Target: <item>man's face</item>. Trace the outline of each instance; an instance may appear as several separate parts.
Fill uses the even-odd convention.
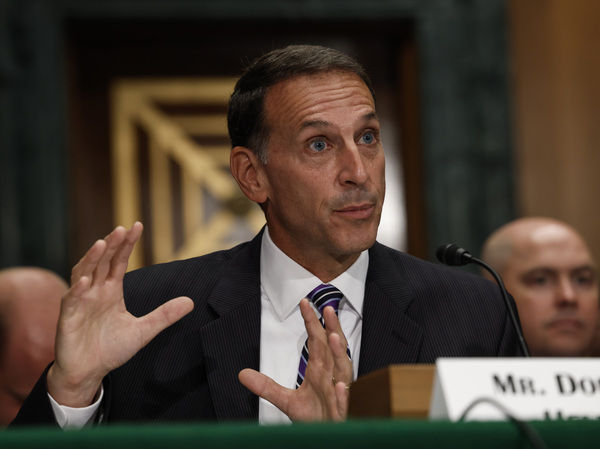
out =
[[[283,251],[299,263],[309,269],[316,263],[320,265],[337,264],[344,269],[356,260],[360,252],[368,248],[374,243],[381,214],[385,191],[383,146],[380,141],[380,126],[373,99],[368,88],[360,78],[352,74],[333,72],[319,75],[298,77],[275,85],[268,91],[265,101],[266,118],[270,131],[268,150],[268,163],[262,167],[267,197],[265,212],[272,239]]]
[[[526,239],[514,245],[516,249],[507,262],[504,278],[507,288],[516,300],[526,340],[532,354],[536,356],[583,356],[589,348],[593,339],[598,315],[598,281],[591,257],[585,245],[577,235],[560,226],[550,225],[538,229]]]

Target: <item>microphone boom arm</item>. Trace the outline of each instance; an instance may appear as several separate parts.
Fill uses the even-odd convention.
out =
[[[500,288],[501,293],[506,304],[511,320],[513,324],[517,329],[517,333],[520,347],[525,357],[530,357],[530,354],[522,333],[518,331],[518,322],[515,314],[512,307],[508,296],[507,291],[501,278],[495,270],[490,266],[481,260],[471,257],[471,262],[482,267],[492,274],[497,283]]]
[[[481,260],[474,257],[464,249],[454,244],[447,244],[439,247],[435,253],[439,261],[450,266],[458,266],[473,263],[480,266],[490,273],[495,279],[507,308],[511,320],[515,328],[518,338],[518,342],[525,357],[531,357],[514,311],[509,299],[507,291],[501,278],[497,272],[489,265]]]

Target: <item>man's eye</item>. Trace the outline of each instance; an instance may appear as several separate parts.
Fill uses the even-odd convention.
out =
[[[320,152],[326,149],[327,147],[327,143],[323,140],[321,138],[310,143],[309,147],[315,151]]]
[[[374,134],[369,132],[370,133],[365,133],[361,138],[362,142],[366,144],[371,144],[375,141],[375,137]]]
[[[539,287],[548,285],[550,282],[550,280],[548,276],[531,276],[526,279],[524,282],[532,287]]]
[[[593,276],[587,275],[581,275],[579,276],[575,276],[574,281],[577,285],[582,285],[586,286],[591,285],[593,284],[595,279]]]

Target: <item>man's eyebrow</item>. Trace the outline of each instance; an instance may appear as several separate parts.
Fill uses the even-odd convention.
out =
[[[331,122],[324,120],[311,120],[303,122],[300,126],[300,131],[308,128],[316,127],[321,128],[332,126]],[[372,112],[365,114],[362,118],[363,122],[367,122],[374,119],[378,121],[378,116],[376,112]]]
[[[585,265],[579,266],[572,269],[571,271],[574,272],[589,271],[595,274],[597,274],[597,270],[595,266],[593,265],[587,264]]]
[[[538,266],[524,272],[524,276],[541,273],[546,274],[553,274],[560,271],[553,267],[543,266]],[[586,264],[569,269],[570,273],[585,271],[589,271],[596,274],[597,270],[593,265]]]
[[[523,275],[526,276],[534,274],[538,274],[543,273],[547,274],[550,273],[555,273],[557,270],[555,268],[543,266],[536,266],[524,272]]]
[[[311,121],[306,121],[301,124],[300,126],[300,130],[303,130],[309,128],[316,127],[320,128],[332,126],[332,123],[328,121],[322,120],[309,120]]]
[[[377,113],[374,110],[373,112],[366,114],[363,117],[364,121],[369,121],[375,119],[375,120],[379,120]]]

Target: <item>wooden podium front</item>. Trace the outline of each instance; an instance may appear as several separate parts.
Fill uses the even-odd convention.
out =
[[[392,365],[386,368],[376,371],[361,377],[351,385],[349,408],[349,417],[387,417],[410,418],[427,418],[429,410],[435,371],[435,365]]]

